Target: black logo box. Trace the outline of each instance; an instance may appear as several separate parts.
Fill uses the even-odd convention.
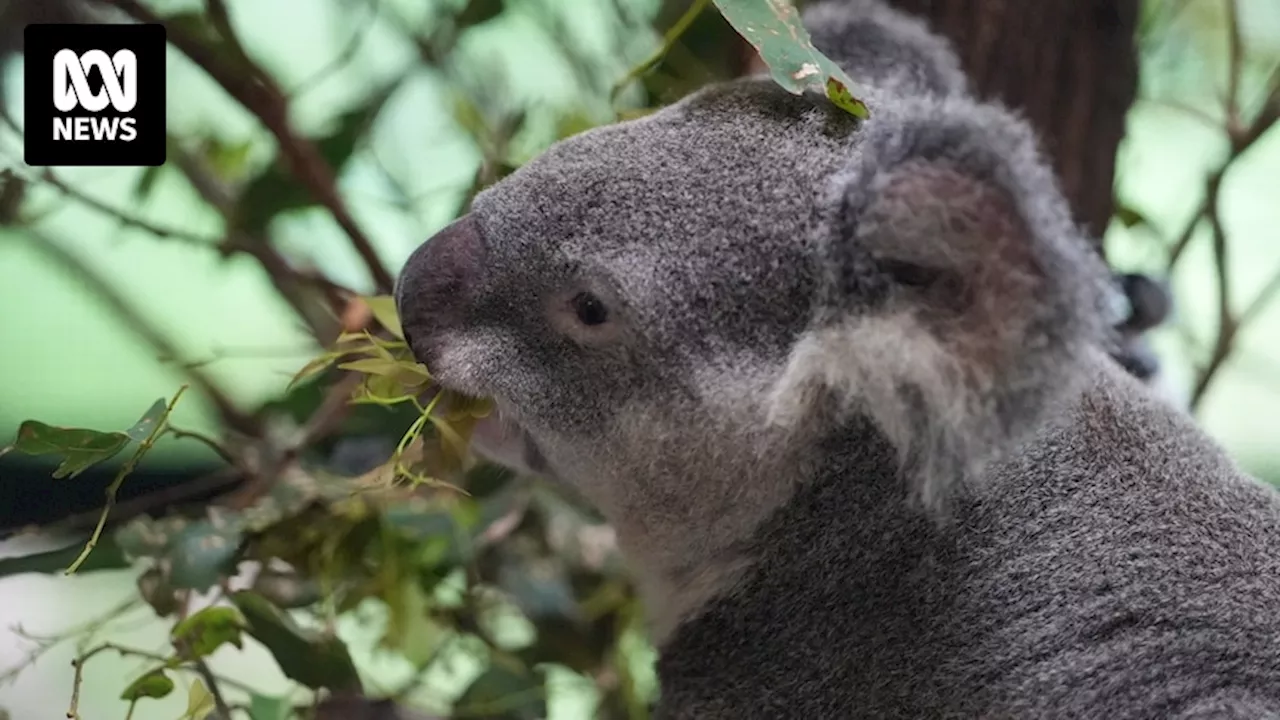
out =
[[[163,26],[155,24],[31,24],[24,30],[24,161],[31,166],[159,166],[166,161],[166,36]],[[60,112],[54,104],[54,55],[65,48],[79,54],[98,49],[110,56],[122,49],[131,50],[137,58],[137,104],[131,112],[119,113],[110,105],[95,114],[78,107],[67,113]],[[137,137],[131,140],[54,140],[54,120],[76,117],[133,119]],[[90,86],[97,89],[103,81],[90,71]]]

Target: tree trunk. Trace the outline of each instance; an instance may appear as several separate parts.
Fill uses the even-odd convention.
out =
[[[1124,131],[1127,111],[1135,97],[1137,81],[1135,38],[1140,0],[892,0],[894,6],[926,19],[935,31],[951,39],[976,92],[983,98],[996,99],[1024,114],[1040,135],[1078,220],[1099,237],[1111,218],[1115,155]]]

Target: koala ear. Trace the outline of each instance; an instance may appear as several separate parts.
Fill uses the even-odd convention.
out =
[[[1001,110],[960,99],[921,102],[880,110],[865,126],[851,163],[833,178],[817,245],[820,290],[813,324],[794,349],[771,406],[774,420],[793,423],[836,400],[836,407],[870,417],[900,452],[906,474],[920,502],[937,507],[951,485],[979,477],[983,467],[1045,421],[1056,402],[1077,387],[1094,349],[1104,349],[1109,342],[1108,272],[1074,224],[1049,168],[1042,162],[1029,128]]]
[[[816,48],[835,61],[858,83],[915,94],[932,94],[940,96],[961,95],[966,92],[967,83],[958,59],[947,41],[929,30],[923,21],[889,7],[881,0],[821,0],[805,8],[803,20]]]

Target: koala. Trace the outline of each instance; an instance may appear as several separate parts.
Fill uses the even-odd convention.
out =
[[[563,141],[477,196],[470,211],[412,252],[397,283],[396,301],[411,349],[445,388],[495,401],[496,412],[475,433],[481,455],[572,488],[608,518],[638,582],[658,652],[659,718],[1280,718],[1280,494],[1242,472],[1186,414],[1162,401],[1122,363],[1127,327],[1113,307],[1117,284],[1078,228],[1029,127],[1011,112],[971,96],[952,52],[920,23],[868,0],[825,0],[804,15],[816,43],[858,82],[872,115],[862,122],[820,98],[791,94],[760,76],[714,85],[642,118],[591,130]]]

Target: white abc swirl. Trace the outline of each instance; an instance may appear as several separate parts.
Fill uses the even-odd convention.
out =
[[[102,50],[90,50],[79,56],[71,49],[63,49],[54,56],[54,105],[60,112],[68,112],[76,108],[77,102],[85,111],[98,112],[107,107],[108,101],[118,112],[129,112],[135,107],[137,99],[137,74],[135,54],[129,50],[120,50],[110,57]],[[97,93],[91,93],[87,76],[89,69],[94,67],[98,69],[103,79],[103,88]]]

